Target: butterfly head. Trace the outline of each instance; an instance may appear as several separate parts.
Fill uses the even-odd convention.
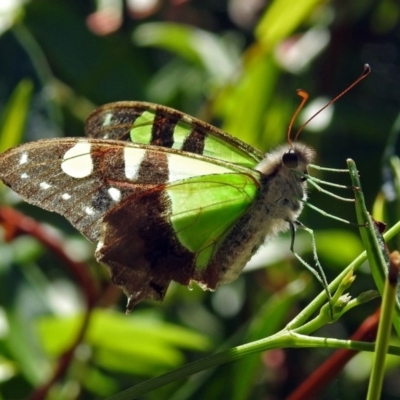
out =
[[[315,155],[314,150],[310,147],[298,142],[290,145],[284,145],[277,148],[269,153],[267,153],[265,157],[258,165],[256,169],[266,176],[271,176],[280,172],[286,174],[293,172],[300,176],[301,180],[304,180],[304,174],[307,174],[308,165],[313,162]]]

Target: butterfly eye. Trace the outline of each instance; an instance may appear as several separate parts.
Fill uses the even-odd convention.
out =
[[[282,161],[284,166],[290,169],[296,168],[298,165],[298,157],[295,151],[291,149],[287,152],[283,154]]]

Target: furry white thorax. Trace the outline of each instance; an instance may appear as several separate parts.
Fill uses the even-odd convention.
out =
[[[230,240],[232,244],[229,253],[224,254],[226,268],[221,268],[221,281],[229,282],[237,278],[246,264],[264,242],[269,240],[281,232],[288,230],[290,222],[294,223],[300,215],[303,208],[303,203],[307,198],[307,184],[304,176],[307,172],[308,166],[313,160],[315,152],[309,147],[300,143],[296,143],[291,146],[287,145],[280,146],[266,155],[256,168],[262,175],[261,184],[258,196],[248,211],[242,218],[242,227],[231,234]],[[283,157],[291,149],[297,156],[297,166],[290,168],[284,165]]]

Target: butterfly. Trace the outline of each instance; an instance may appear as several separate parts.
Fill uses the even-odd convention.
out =
[[[307,181],[308,167],[314,157],[314,150],[298,142],[290,142],[265,154],[215,127],[200,120],[173,109],[151,103],[126,101],[107,104],[97,109],[88,117],[85,127],[86,137],[46,139],[23,144],[0,154],[0,179],[29,203],[65,216],[71,224],[92,242],[97,242],[96,259],[108,268],[113,282],[122,288],[128,298],[127,313],[139,302],[146,299],[162,301],[171,280],[187,286],[196,281],[203,289],[214,290],[221,284],[234,281],[251,257],[264,242],[280,232],[290,229],[293,233],[307,196]]]

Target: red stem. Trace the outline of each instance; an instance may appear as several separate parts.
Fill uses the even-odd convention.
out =
[[[338,350],[312,374],[296,389],[288,396],[286,400],[294,400],[315,399],[320,398],[319,393],[336,375],[340,373],[347,362],[357,354],[357,351],[344,349],[342,350]],[[362,324],[355,333],[351,336],[350,340],[365,341],[371,342],[375,340],[378,326],[380,309],[378,309],[373,315],[364,320]]]
[[[47,229],[33,219],[22,214],[14,209],[7,207],[0,207],[0,223],[2,223],[6,231],[6,239],[9,241],[21,234],[28,234],[36,238],[55,254],[65,265],[70,272],[74,275],[85,296],[86,302],[86,310],[83,323],[77,335],[73,344],[60,357],[57,365],[50,379],[44,384],[36,388],[29,398],[32,400],[41,400],[45,399],[53,384],[63,377],[73,359],[76,348],[82,341],[88,326],[92,310],[99,297],[98,291],[87,271],[87,266],[83,263],[77,262],[73,260],[64,252],[62,241],[51,235]]]

